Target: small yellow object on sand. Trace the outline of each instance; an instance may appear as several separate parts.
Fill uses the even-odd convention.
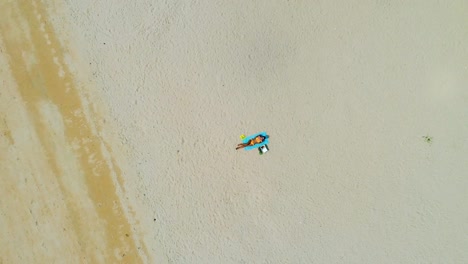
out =
[[[243,139],[247,137],[243,134],[241,136],[240,134],[240,139],[244,140]]]

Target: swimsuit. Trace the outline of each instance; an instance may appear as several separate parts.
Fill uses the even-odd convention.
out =
[[[249,145],[252,146],[256,144],[261,143],[264,141],[260,139],[257,139],[257,137],[255,138],[251,140],[250,139]]]

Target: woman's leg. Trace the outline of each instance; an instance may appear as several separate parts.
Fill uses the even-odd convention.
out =
[[[242,148],[244,148],[248,146],[248,144],[244,143],[240,143],[242,144],[238,144],[238,147],[237,145],[236,150]]]

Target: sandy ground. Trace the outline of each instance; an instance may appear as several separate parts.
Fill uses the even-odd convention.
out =
[[[266,1],[101,1],[83,0],[47,1],[3,0],[0,5],[0,263],[382,263],[468,263],[468,15],[467,1]],[[265,130],[271,135],[270,151],[262,157],[255,151],[234,150],[241,134],[251,134]]]

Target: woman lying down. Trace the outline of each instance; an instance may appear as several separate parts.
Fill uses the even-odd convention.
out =
[[[264,136],[263,135],[259,135],[254,138],[250,140],[246,143],[241,143],[237,145],[236,150],[244,148],[249,146],[253,146],[257,144],[263,143],[269,137],[268,135]]]

